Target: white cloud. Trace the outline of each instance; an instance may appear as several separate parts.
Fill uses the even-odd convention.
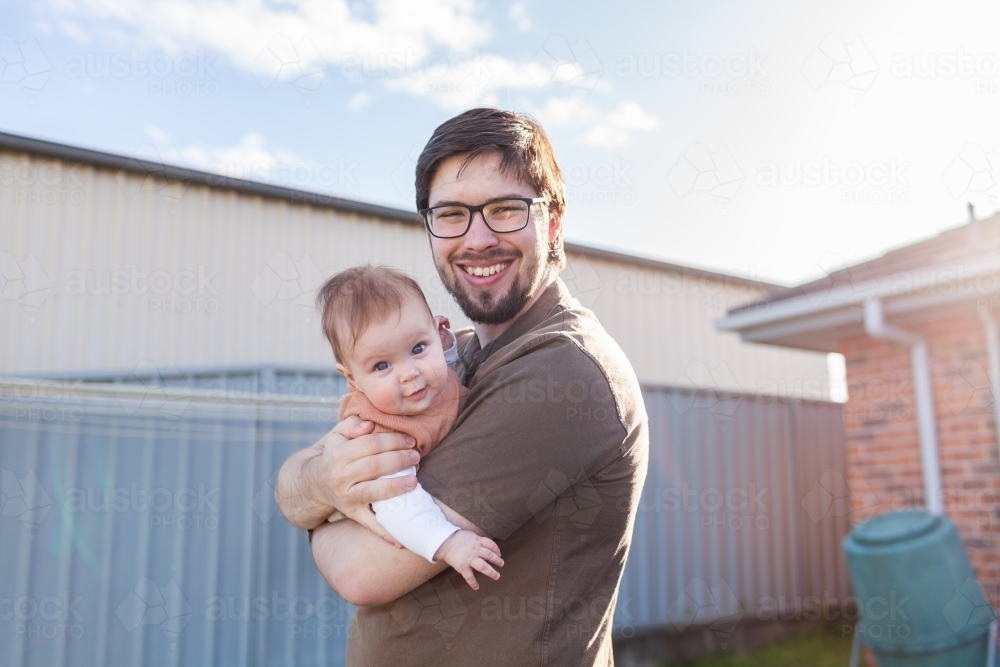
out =
[[[584,136],[585,143],[592,146],[607,148],[622,146],[630,142],[633,132],[654,130],[658,125],[657,119],[643,110],[641,106],[633,102],[621,102],[617,108],[612,111],[604,118],[590,128]]]
[[[594,122],[599,118],[599,113],[586,99],[580,96],[573,97],[551,97],[546,100],[544,106],[535,113],[539,120],[544,126],[566,126],[579,125]]]
[[[648,113],[636,102],[621,102],[616,108],[605,114],[597,109],[592,98],[577,96],[575,97],[550,97],[536,114],[540,122],[547,127],[585,128],[582,135],[583,142],[594,147],[609,148],[617,147],[630,143],[633,133],[655,129],[658,125],[657,119]]]
[[[489,22],[477,11],[474,0],[375,0],[370,19],[356,14],[345,0],[303,0],[275,3],[264,0],[47,0],[52,9],[50,19],[69,36],[91,35],[126,49],[157,50],[173,55],[200,54],[211,68],[217,58],[253,75],[264,89],[279,81],[290,81],[305,94],[315,92],[327,75],[336,74],[426,98],[443,107],[454,111],[476,105],[496,105],[507,90],[555,90],[567,86],[594,90],[603,68],[582,38],[572,45],[563,38],[551,37],[533,61],[522,64],[483,50],[493,34]],[[511,10],[521,29],[530,23],[523,8]]]
[[[264,0],[241,0],[235,3],[224,0],[49,0],[55,12],[54,19],[68,31],[82,21],[92,23],[90,28],[103,31],[104,36],[121,37],[173,53],[200,48],[215,49],[239,67],[248,68],[276,35],[285,35],[297,42],[307,36],[317,47],[317,56],[338,62],[347,54],[408,52],[423,58],[435,44],[455,50],[469,50],[484,42],[489,37],[489,26],[475,16],[472,0],[376,0],[373,21],[367,21],[353,15],[346,0],[306,0],[296,3],[271,3]]]
[[[155,160],[229,177],[263,182],[292,188],[356,198],[360,189],[355,172],[358,163],[339,159],[323,162],[306,159],[286,150],[267,148],[265,136],[257,132],[249,132],[235,145],[226,146],[202,144],[172,145],[169,134],[154,126],[146,126],[146,133],[153,145],[143,145],[136,152],[136,157]]]
[[[526,8],[524,2],[517,2],[510,7],[508,12],[508,16],[512,21],[519,31],[524,32],[531,30],[534,26],[527,14]]]
[[[145,125],[144,130],[147,137],[156,143],[161,144],[169,143],[169,136],[167,132],[160,128],[154,125]]]
[[[353,113],[358,111],[370,103],[372,97],[364,91],[353,94],[348,103],[348,107]]]

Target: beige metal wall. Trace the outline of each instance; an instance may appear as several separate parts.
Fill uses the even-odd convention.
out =
[[[312,306],[313,292],[328,274],[364,261],[398,266],[417,277],[436,312],[448,315],[456,326],[466,323],[436,277],[422,230],[413,225],[183,182],[171,183],[153,174],[141,176],[19,153],[0,153],[0,373],[128,368],[150,364],[160,367],[268,362],[318,364],[332,361]],[[563,278],[584,304],[592,308],[629,356],[642,382],[823,398],[828,395],[824,355],[741,343],[736,335],[714,331],[712,322],[736,303],[762,294],[737,280],[714,279],[573,252]]]

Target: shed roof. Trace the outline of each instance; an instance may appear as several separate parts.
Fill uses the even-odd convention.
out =
[[[25,153],[145,176],[154,175],[170,181],[225,189],[247,194],[337,210],[385,220],[418,225],[422,224],[415,211],[396,208],[250,180],[230,177],[180,166],[120,155],[13,134],[0,132],[0,150]],[[567,241],[565,245],[567,251],[605,260],[624,262],[652,269],[670,271],[705,279],[767,290],[780,289],[779,285],[762,281],[705,269]]]

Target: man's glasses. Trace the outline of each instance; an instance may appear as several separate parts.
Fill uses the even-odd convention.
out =
[[[472,217],[475,212],[480,212],[489,228],[496,233],[508,233],[522,230],[527,226],[530,216],[530,211],[533,204],[546,202],[547,198],[511,198],[491,201],[478,206],[452,205],[443,205],[419,210],[431,235],[438,238],[455,238],[465,235],[471,226]]]

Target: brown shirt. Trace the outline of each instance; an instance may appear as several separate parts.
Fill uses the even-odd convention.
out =
[[[591,313],[571,297],[559,279],[504,334],[481,350],[476,335],[460,331],[459,346],[469,392],[451,432],[422,463],[418,476],[425,489],[497,539],[505,561],[499,582],[480,577],[481,590],[472,592],[458,573],[450,568],[391,604],[358,608],[349,633],[347,660],[348,666],[473,665],[612,665],[611,622],[647,463],[648,429],[640,388],[628,360]]]

